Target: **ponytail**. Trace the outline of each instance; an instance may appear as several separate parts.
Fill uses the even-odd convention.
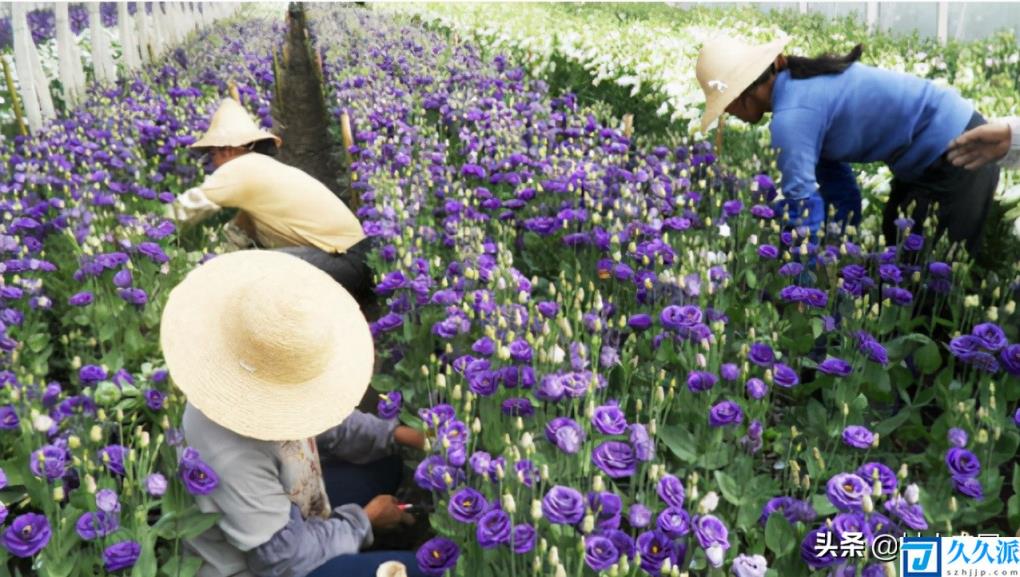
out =
[[[790,72],[791,79],[803,79],[821,75],[827,75],[840,74],[860,59],[863,51],[863,44],[857,44],[848,54],[841,56],[826,54],[812,58],[796,56],[786,56],[787,68]]]

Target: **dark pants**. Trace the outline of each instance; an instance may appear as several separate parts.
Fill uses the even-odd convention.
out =
[[[322,460],[324,481],[331,506],[335,507],[352,503],[364,506],[378,494],[395,494],[401,483],[403,464],[398,457],[391,457],[364,465],[356,465],[345,462]],[[404,564],[410,577],[424,577],[418,568],[413,551],[367,551],[356,554],[335,557],[313,571],[307,577],[375,577],[379,565],[388,561],[397,561]]]
[[[367,258],[373,246],[372,238],[367,237],[348,249],[345,253],[339,254],[326,252],[314,247],[299,246],[278,248],[274,250],[296,256],[328,274],[354,297],[363,308],[374,302],[374,290],[373,273],[367,262]]]
[[[938,226],[935,240],[947,231],[952,242],[962,241],[971,255],[976,254],[984,225],[989,213],[999,176],[999,166],[989,165],[973,171],[953,166],[943,156],[930,166],[915,180],[892,179],[890,198],[884,209],[883,232],[889,245],[896,245],[898,232],[895,221],[911,202],[916,203],[913,212],[907,215],[915,221],[914,232],[920,233],[923,222],[928,217],[933,203],[938,203]],[[986,123],[983,117],[975,112],[966,128],[968,130]]]

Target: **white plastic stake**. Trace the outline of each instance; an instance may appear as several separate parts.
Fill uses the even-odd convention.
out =
[[[22,98],[22,103],[29,128],[33,133],[42,127],[42,114],[33,78],[31,62],[29,52],[29,43],[33,42],[27,22],[27,9],[26,5],[15,3],[11,5],[12,16],[11,16],[14,50],[15,69]]]

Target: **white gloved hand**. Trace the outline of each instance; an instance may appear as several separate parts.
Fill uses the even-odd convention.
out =
[[[406,566],[399,562],[395,561],[388,561],[379,566],[375,577],[407,577],[407,573]]]

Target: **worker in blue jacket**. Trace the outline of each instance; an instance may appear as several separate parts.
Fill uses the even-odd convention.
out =
[[[950,164],[944,155],[951,140],[986,121],[955,91],[913,76],[876,68],[858,63],[863,49],[859,44],[846,56],[794,57],[782,53],[788,37],[759,46],[728,38],[718,38],[703,45],[697,64],[697,77],[707,100],[702,122],[703,133],[725,111],[749,123],[757,123],[770,111],[772,147],[778,150],[778,167],[782,175],[782,193],[792,226],[818,231],[833,209],[836,223],[859,224],[861,217],[861,194],[849,163],[886,162],[893,174],[890,196],[884,209],[883,232],[890,245],[907,232],[897,228],[898,217],[913,203],[914,232],[922,233],[921,226],[936,202],[940,233],[947,230],[950,240],[963,242],[972,254],[976,250],[998,180],[998,169],[990,166],[971,171]]]

